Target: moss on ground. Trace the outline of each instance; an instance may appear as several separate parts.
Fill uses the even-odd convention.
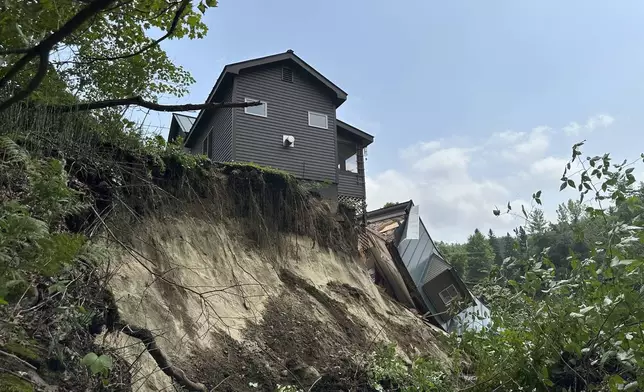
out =
[[[21,358],[28,360],[36,360],[40,358],[36,351],[24,344],[14,341],[12,341],[5,344],[3,348],[7,351]]]
[[[0,376],[0,391],[7,392],[33,392],[34,390],[32,384],[18,377],[11,374],[6,373],[2,373]]]

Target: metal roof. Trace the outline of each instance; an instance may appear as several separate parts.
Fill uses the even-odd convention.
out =
[[[196,117],[193,117],[181,114],[173,113],[173,115],[177,121],[182,131],[187,134],[196,120]]]

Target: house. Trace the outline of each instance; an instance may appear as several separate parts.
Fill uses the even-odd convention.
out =
[[[411,201],[384,207],[367,213],[367,230],[377,233],[384,239],[390,255],[407,289],[415,308],[433,322],[449,332],[455,331],[460,333],[465,329],[477,329],[488,325],[490,313],[483,303],[472,294],[454,269],[436,247],[426,227],[418,214],[418,207]],[[394,280],[388,284],[394,284],[398,280]]]
[[[336,111],[347,99],[348,94],[295,54],[291,49],[283,53],[226,65],[219,76],[206,102],[250,102],[261,101],[261,105],[235,109],[203,110],[194,118],[173,114],[169,137],[169,141],[184,135],[184,147],[195,154],[204,154],[217,162],[251,162],[287,171],[303,181],[310,181],[326,185],[318,192],[330,200],[347,202],[364,211],[366,194],[365,189],[364,150],[373,140],[373,136],[337,118]]]

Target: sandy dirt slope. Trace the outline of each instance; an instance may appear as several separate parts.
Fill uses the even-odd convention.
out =
[[[446,361],[447,357],[440,349],[441,332],[426,325],[410,312],[384,295],[371,282],[360,261],[319,248],[306,238],[288,238],[288,252],[254,249],[235,232],[233,224],[211,224],[192,218],[177,219],[152,219],[142,225],[129,250],[118,250],[111,285],[123,320],[148,328],[156,334],[159,346],[177,366],[183,369],[189,377],[217,390],[274,390],[277,384],[295,384],[306,390],[315,382],[314,390],[338,390],[352,382],[357,388],[363,382],[357,372],[363,353],[371,351],[378,342],[395,342],[403,354],[410,356],[425,352]],[[97,342],[117,349],[120,356],[132,363],[133,390],[144,391],[172,390],[171,381],[157,366],[141,344],[121,334],[99,335]]]

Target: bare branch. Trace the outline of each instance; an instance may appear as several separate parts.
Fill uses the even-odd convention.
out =
[[[141,96],[137,96],[128,98],[100,101],[70,105],[48,105],[43,107],[62,113],[80,111],[85,111],[122,106],[138,106],[161,112],[176,112],[209,109],[238,108],[242,108],[261,105],[260,101],[246,102],[226,102],[218,103],[214,102],[199,104],[188,104],[166,105],[144,100]]]
[[[97,58],[93,57],[89,59],[89,62],[104,61],[112,61],[122,59],[130,58],[138,55],[158,45],[163,41],[168,38],[173,34],[177,27],[180,19],[186,8],[189,3],[189,0],[183,0],[178,8],[172,21],[171,25],[166,34],[141,48],[135,52],[124,55],[109,57],[99,57]]]
[[[129,324],[117,323],[113,327],[117,330],[119,330],[125,334],[141,341],[145,346],[149,354],[155,361],[160,369],[173,380],[190,391],[209,392],[203,383],[194,382],[189,379],[181,369],[174,367],[163,353],[157,344],[154,336],[150,330]]]
[[[0,80],[0,90],[4,87],[36,57],[40,57],[40,62],[37,74],[32,79],[28,85],[27,88],[17,93],[6,101],[0,103],[0,111],[4,110],[16,102],[26,97],[39,87],[44,77],[42,70],[46,73],[50,50],[58,43],[70,35],[91,17],[108,7],[108,6],[116,0],[94,0],[86,7],[81,10],[58,30],[48,36],[37,45],[27,51],[23,57],[14,64]]]

